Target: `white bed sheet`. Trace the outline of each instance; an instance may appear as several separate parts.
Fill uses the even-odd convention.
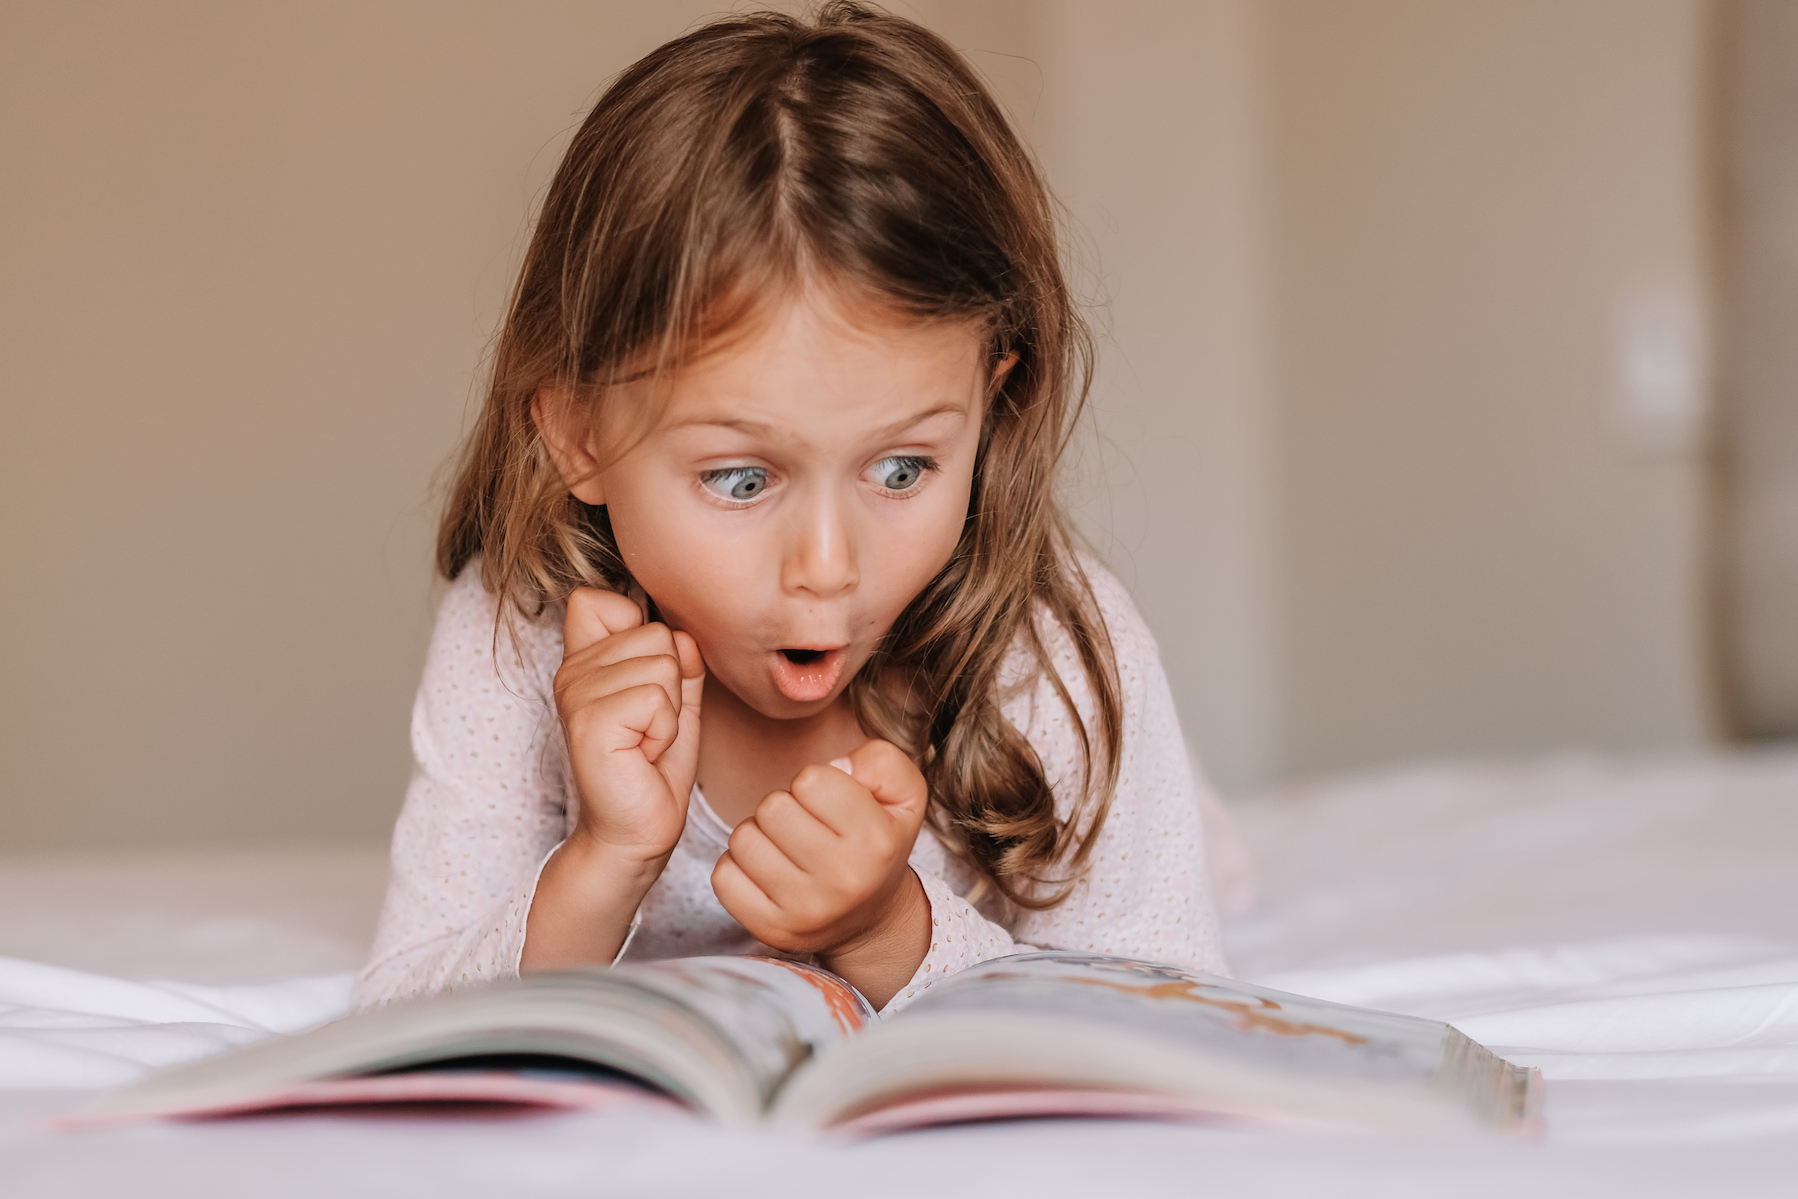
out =
[[[381,885],[381,855],[361,850],[0,862],[0,1131],[0,1195],[626,1194],[1196,1194],[1226,1187],[1260,1195],[1565,1194],[1798,1195],[1798,753],[1725,758],[1623,762],[1578,757],[1525,765],[1421,768],[1241,804],[1237,816],[1260,873],[1260,902],[1227,928],[1238,975],[1292,990],[1443,1018],[1548,1076],[1548,1136],[1542,1143],[1398,1142],[1078,1121],[943,1130],[851,1146],[726,1131],[668,1118],[560,1116],[489,1120],[307,1116],[51,1134],[40,1123],[90,1090],[169,1062],[326,1018],[343,1009],[348,974],[366,944]]]

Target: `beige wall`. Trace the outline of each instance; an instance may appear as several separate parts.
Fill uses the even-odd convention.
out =
[[[1098,335],[1099,367],[1090,402],[1091,432],[1079,445],[1065,491],[1089,539],[1132,590],[1158,639],[1188,734],[1212,776],[1234,790],[1275,777],[1277,725],[1266,294],[1269,270],[1258,28],[1254,0],[1055,0],[1012,3],[918,3],[917,13],[961,46],[993,85],[1038,153],[1065,209],[1073,278]]]
[[[1610,409],[1616,314],[1646,289],[1702,296],[1706,288],[1705,5],[1692,0],[1515,0],[1446,4],[1431,0],[1279,0],[1264,8],[1274,206],[1281,663],[1280,766],[1301,774],[1427,755],[1690,744],[1705,739],[1710,721],[1702,602],[1702,462],[1690,447],[1638,453]]]
[[[1644,438],[1617,409],[1617,321],[1641,295],[1709,300],[1710,180],[1705,139],[1710,8],[1699,0],[1195,0],[1062,1],[1031,6],[1032,77],[1003,74],[1076,225],[1075,251],[1104,336],[1081,517],[1156,629],[1190,739],[1227,789],[1416,757],[1703,744],[1715,721],[1706,641],[1703,442]]]
[[[607,76],[717,5],[614,3],[15,4],[0,10],[1,394],[4,398],[4,683],[0,695],[0,845],[183,843],[386,836],[407,775],[406,727],[429,618],[430,477],[454,443],[521,246],[522,223],[568,132]]]
[[[1607,440],[1601,408],[1604,310],[1615,290],[1699,271],[1697,0],[1546,3],[948,2],[912,8],[971,50],[1039,148],[1074,217],[1107,345],[1087,474],[1070,492],[1159,635],[1190,736],[1232,790],[1305,771],[1425,753],[1694,741],[1705,725],[1696,649],[1697,470],[1691,459],[1634,462]],[[429,620],[430,480],[463,423],[533,199],[568,133],[607,75],[718,4],[76,4],[0,9],[0,383],[5,625],[0,640],[0,847],[381,838],[405,783],[405,722]]]
[[[1233,792],[1280,775],[1280,712],[1271,429],[1265,127],[1257,6],[1250,0],[1094,4],[1075,1],[1045,6],[1042,155],[1076,225],[1081,282],[1094,302],[1102,356],[1092,399],[1098,438],[1088,449],[1079,496],[1083,525],[1134,594],[1159,642],[1189,738],[1213,778]]]
[[[1725,307],[1731,318],[1724,348],[1725,452],[1727,511],[1724,557],[1730,568],[1726,590],[1732,714],[1744,732],[1760,736],[1798,736],[1798,7],[1787,0],[1733,0],[1723,60],[1732,68],[1724,96],[1726,226]]]

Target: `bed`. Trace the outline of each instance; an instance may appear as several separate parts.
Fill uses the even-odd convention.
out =
[[[1548,1078],[1545,1138],[1535,1142],[1382,1140],[1099,1121],[1027,1122],[935,1131],[864,1143],[804,1142],[647,1115],[394,1116],[297,1115],[59,1134],[42,1123],[92,1091],[153,1067],[333,1017],[347,1002],[348,976],[368,944],[383,882],[383,854],[365,849],[117,854],[0,860],[0,1195],[38,1196],[731,1194],[984,1195],[1798,1195],[1798,752],[1650,759],[1570,757],[1521,763],[1424,766],[1243,801],[1233,812],[1257,874],[1254,902],[1227,919],[1227,943],[1238,975],[1294,991],[1446,1019]]]

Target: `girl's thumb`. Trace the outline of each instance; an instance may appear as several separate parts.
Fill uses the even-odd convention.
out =
[[[882,806],[901,811],[908,817],[922,818],[927,792],[924,778],[908,757],[891,742],[871,739],[846,758],[838,759],[829,764],[848,774],[869,791]]]

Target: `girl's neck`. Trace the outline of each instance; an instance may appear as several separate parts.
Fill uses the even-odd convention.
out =
[[[712,810],[732,828],[750,815],[766,794],[787,788],[800,768],[846,756],[868,739],[843,697],[815,716],[792,720],[771,719],[752,709],[713,677],[707,676],[703,701],[698,771],[699,786]]]

